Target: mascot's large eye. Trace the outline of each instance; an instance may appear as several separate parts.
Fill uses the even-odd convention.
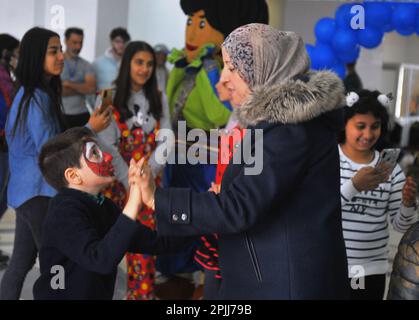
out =
[[[205,20],[201,20],[200,24],[199,25],[199,26],[201,29],[205,28],[206,24],[206,21]]]
[[[190,16],[187,21],[187,25],[190,26],[192,23],[192,19]]]

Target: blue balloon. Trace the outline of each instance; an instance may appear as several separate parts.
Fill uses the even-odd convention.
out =
[[[334,19],[327,17],[321,19],[316,23],[315,30],[316,39],[320,42],[325,43],[330,43],[336,29],[336,23]]]
[[[332,65],[331,70],[334,72],[343,80],[345,78],[346,74],[346,69],[344,64],[337,64],[333,66]]]
[[[348,3],[342,5],[336,10],[335,17],[336,23],[338,28],[345,29],[350,28],[350,22],[352,18],[351,9],[353,5]]]
[[[357,45],[355,49],[352,51],[340,53],[337,56],[338,60],[343,63],[353,63],[357,61],[360,55],[360,49],[361,49],[359,45]]]
[[[314,49],[313,53],[312,62],[312,68],[315,69],[325,69],[330,68],[337,63],[337,60],[333,50],[329,45],[318,43]]]
[[[395,7],[392,17],[392,23],[396,30],[400,33],[399,30],[405,31],[408,30],[415,29],[416,25],[416,5],[414,4],[410,4],[404,3],[406,4],[400,4]]]
[[[357,44],[357,40],[356,33],[353,31],[349,29],[338,29],[335,33],[332,40],[332,44],[333,48],[337,53],[344,52],[353,51],[355,48]]]
[[[391,21],[390,23],[389,23],[385,25],[383,25],[381,29],[384,31],[382,32],[390,32],[394,31],[394,27]]]
[[[392,17],[392,7],[388,3],[374,2],[367,2],[364,4],[365,8],[365,23],[367,27],[374,27],[379,28],[383,30],[384,28],[388,29],[391,25]]]
[[[315,45],[307,44],[305,46],[309,56],[311,57],[315,47],[313,46]]]
[[[399,34],[404,36],[408,36],[412,35],[415,31],[416,30],[415,27],[411,26],[413,27],[404,28],[396,27],[396,30]]]
[[[376,47],[380,45],[382,41],[383,36],[383,32],[381,29],[377,28],[370,27],[362,30],[359,30],[357,34],[358,43],[364,47],[367,48],[371,49]]]
[[[306,44],[305,46],[307,51],[307,53],[310,59],[311,65],[313,64],[314,48],[314,46],[310,44]]]

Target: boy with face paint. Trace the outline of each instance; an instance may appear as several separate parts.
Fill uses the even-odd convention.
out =
[[[156,233],[135,219],[142,206],[139,179],[142,173],[143,160],[138,164],[132,159],[130,166],[129,174],[130,194],[123,212],[111,201],[99,192],[114,180],[112,162],[112,156],[101,150],[89,129],[76,127],[53,138],[43,146],[39,159],[39,165],[42,173],[49,184],[60,192],[51,200],[44,226],[42,243],[39,256],[40,260],[41,275],[34,285],[34,299],[50,300],[72,299],[83,300],[91,299],[110,300],[113,296],[117,267],[126,252],[156,254],[172,252],[183,247],[190,240],[184,239],[157,238]]]

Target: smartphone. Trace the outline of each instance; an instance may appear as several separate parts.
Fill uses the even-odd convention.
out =
[[[392,172],[395,167],[400,154],[401,150],[397,148],[393,148],[391,149],[384,149],[380,152],[380,156],[378,161],[376,167],[378,167],[383,164],[385,164],[389,166]]]
[[[102,113],[107,110],[110,105],[112,105],[113,101],[113,89],[109,88],[110,89],[105,89],[101,91],[101,98],[102,102],[100,106],[99,107],[99,113]]]

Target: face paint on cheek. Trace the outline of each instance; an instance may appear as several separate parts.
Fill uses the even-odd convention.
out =
[[[114,169],[112,163],[112,156],[104,151],[103,156],[103,161],[99,163],[90,162],[90,161],[86,159],[86,162],[88,166],[93,172],[99,176],[106,177],[113,177],[114,175]]]
[[[87,165],[96,175],[104,177],[114,177],[114,169],[112,163],[113,157],[108,153],[102,152],[94,142],[87,142],[84,148],[84,157]]]

